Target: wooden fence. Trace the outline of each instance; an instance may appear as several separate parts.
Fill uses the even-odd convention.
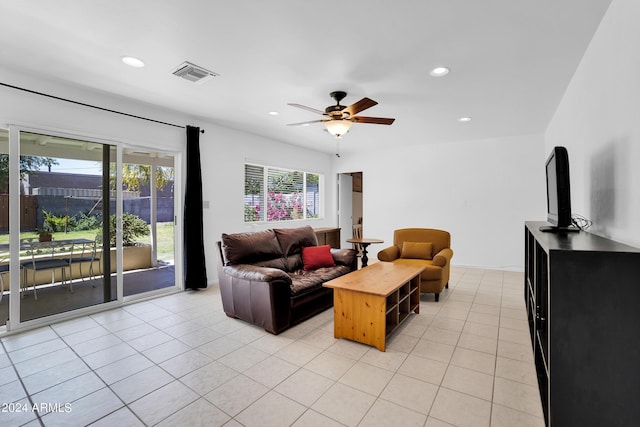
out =
[[[37,227],[37,196],[28,196],[24,195],[20,197],[20,210],[21,214],[20,223],[21,231],[35,230]],[[0,232],[8,232],[9,226],[9,194],[0,194]]]

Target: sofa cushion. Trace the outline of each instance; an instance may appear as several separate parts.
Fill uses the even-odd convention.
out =
[[[432,254],[433,244],[430,242],[408,242],[404,241],[401,251],[400,258],[411,259],[417,259],[432,260]]]
[[[282,254],[286,257],[301,253],[303,247],[314,246],[318,246],[317,237],[312,227],[308,226],[285,229],[273,229],[282,250]]]
[[[292,295],[298,295],[315,290],[320,287],[325,282],[341,276],[350,272],[352,268],[342,265],[338,265],[334,267],[319,268],[315,270],[307,270],[301,269],[289,274],[292,280],[291,289]]]
[[[254,262],[253,265],[261,267],[274,268],[282,270],[286,272],[291,270],[287,268],[286,259],[279,257],[277,258]]]
[[[290,283],[290,276],[285,272],[277,268],[266,268],[248,264],[238,264],[240,265],[228,266],[224,266],[223,271],[228,275],[240,279],[251,281],[257,281],[266,282],[274,280],[282,280]]]
[[[357,254],[355,250],[351,249],[342,249],[332,248],[331,253],[335,263],[340,265],[351,266],[355,269],[356,267]]]
[[[246,264],[250,264],[282,257],[282,250],[273,229],[264,231],[229,234],[222,233],[222,248],[225,260],[225,265]]]
[[[320,246],[310,246],[302,248],[302,259],[305,270],[315,270],[319,268],[336,266],[331,252],[331,249],[329,245],[322,245]]]

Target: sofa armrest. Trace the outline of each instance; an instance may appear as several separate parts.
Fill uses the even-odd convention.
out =
[[[390,262],[394,260],[399,258],[400,254],[398,249],[395,245],[386,248],[378,252],[377,256],[378,260],[383,261]]]
[[[282,270],[275,268],[264,267],[247,264],[236,264],[238,265],[224,266],[222,270],[224,273],[232,277],[243,280],[263,282],[270,282],[276,280],[280,280],[291,283],[291,279],[287,273]]]
[[[453,251],[449,248],[444,248],[446,249],[443,249],[434,256],[432,263],[432,265],[442,267],[446,266],[450,261],[453,255]]]
[[[341,265],[350,266],[355,265],[357,258],[357,252],[352,249],[339,249],[331,248],[331,254],[336,264]]]
[[[276,334],[290,326],[291,318],[290,301],[291,295],[291,277],[283,271],[278,269],[245,264],[238,264],[222,267],[219,271],[219,281],[220,293],[224,312],[229,316],[241,319],[264,328],[266,331]]]

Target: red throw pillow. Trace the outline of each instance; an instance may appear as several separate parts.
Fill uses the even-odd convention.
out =
[[[306,270],[313,270],[324,267],[332,267],[336,265],[331,254],[329,245],[322,245],[320,246],[311,246],[302,248],[302,258],[305,271]]]

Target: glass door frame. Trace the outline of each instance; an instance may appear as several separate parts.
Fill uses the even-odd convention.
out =
[[[115,300],[22,322],[20,314],[20,282],[21,274],[10,274],[9,287],[11,297],[9,303],[9,318],[5,326],[0,328],[0,336],[7,332],[15,332],[34,328],[82,316],[120,307],[130,301],[152,298],[160,294],[168,294],[185,289],[182,278],[182,227],[178,225],[182,223],[182,152],[152,149],[170,154],[174,157],[174,220],[175,286],[160,290],[161,292],[153,291],[129,297],[124,297],[123,278],[123,255],[122,232],[123,199],[122,178],[123,152],[126,145],[120,142],[92,136],[18,125],[8,125],[9,139],[9,176],[19,178],[9,180],[9,217],[10,271],[20,272],[19,248],[20,244],[20,181],[19,177],[20,137],[21,132],[35,133],[114,146],[116,150],[116,213],[117,217],[116,238],[116,276],[117,296]],[[150,149],[141,145],[136,147]]]
[[[124,157],[124,150],[133,150],[152,151],[158,154],[165,154],[173,157],[174,179],[174,190],[173,207],[174,217],[173,221],[174,227],[174,286],[165,288],[148,291],[143,293],[126,296],[122,297],[124,302],[138,301],[153,298],[168,293],[180,291],[184,290],[182,262],[182,227],[178,225],[182,223],[182,160],[183,158],[182,153],[173,151],[147,147],[139,145],[123,144],[122,156]],[[122,233],[121,220],[124,210],[124,202],[119,205],[123,212],[118,212],[118,233]],[[124,159],[120,158],[118,172],[121,176],[122,167],[125,163]],[[124,293],[124,284],[118,291]],[[122,182],[119,183],[118,189],[122,189]],[[155,254],[157,247],[154,246],[153,250]],[[151,230],[152,236],[156,230]],[[152,177],[156,174],[152,172]],[[154,182],[153,177],[150,181]]]

